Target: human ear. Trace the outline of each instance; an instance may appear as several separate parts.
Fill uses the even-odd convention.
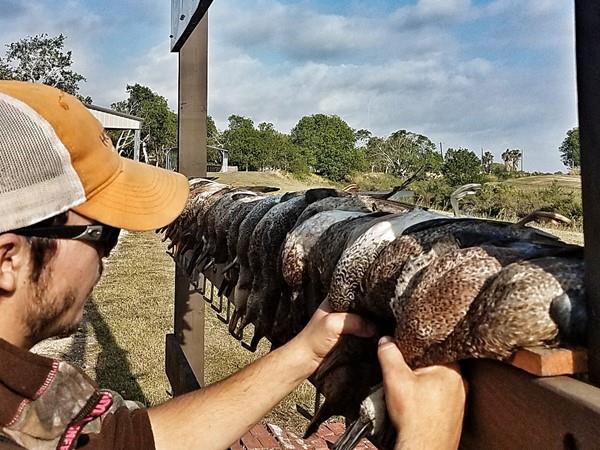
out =
[[[18,273],[26,264],[28,256],[28,247],[24,238],[11,233],[0,234],[0,292],[9,293],[13,293],[17,288]]]

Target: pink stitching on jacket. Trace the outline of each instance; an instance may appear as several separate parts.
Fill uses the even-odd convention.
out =
[[[109,392],[103,391],[99,400],[90,414],[81,420],[69,426],[63,436],[62,442],[58,448],[60,450],[71,450],[72,446],[74,445],[81,430],[86,424],[106,413],[112,404],[113,400],[112,394]]]
[[[39,398],[46,391],[50,385],[54,380],[58,371],[59,361],[53,360],[52,367],[45,380],[34,396],[34,400]],[[19,405],[15,414],[10,422],[5,426],[8,428],[12,426],[16,423],[26,406],[30,403],[30,399],[23,399]]]
[[[53,382],[58,371],[59,363],[59,361],[55,360],[53,360],[52,368],[48,374],[45,381],[35,394],[35,399],[39,398],[42,394],[43,395],[50,385]]]

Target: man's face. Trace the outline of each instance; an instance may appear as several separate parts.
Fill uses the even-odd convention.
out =
[[[99,280],[103,269],[102,261],[98,249],[89,243],[75,240],[56,239],[57,248],[55,253],[48,264],[44,267],[38,282],[33,281],[29,276],[28,286],[22,286],[30,291],[25,319],[30,341],[35,342],[50,337],[70,334],[76,330],[82,319],[84,306],[91,293],[93,288]],[[94,222],[71,211],[68,216],[67,225],[89,225]]]

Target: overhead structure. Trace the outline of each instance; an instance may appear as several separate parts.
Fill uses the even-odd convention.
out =
[[[141,130],[144,121],[142,118],[95,105],[85,105],[90,111],[99,121],[106,130],[130,130],[134,131],[134,152],[133,159],[138,162],[140,158]]]
[[[229,150],[221,148],[215,146],[207,145],[207,147],[217,151],[220,152],[221,156],[221,167],[218,172],[227,172],[229,167],[228,163],[229,157]]]
[[[171,41],[171,52],[179,52],[189,37],[206,14],[213,0],[171,0],[171,33],[170,37]]]

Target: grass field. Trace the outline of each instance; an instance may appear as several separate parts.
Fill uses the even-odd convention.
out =
[[[282,191],[302,190],[308,187],[329,186],[340,186],[344,184],[336,184],[316,175],[310,175],[300,179],[287,174],[276,172],[230,172],[228,173],[208,173],[212,177],[217,177],[217,181],[236,186],[246,186],[266,185],[280,187]],[[581,191],[581,178],[577,175],[540,175],[509,179],[498,183],[507,184],[523,190],[531,190],[548,188],[554,183],[561,187],[580,195]],[[383,190],[392,188],[398,179],[390,175],[366,173],[355,177],[352,181],[366,186],[370,190],[375,190],[376,186]]]
[[[296,191],[305,189],[308,187],[330,187],[334,186],[339,187],[333,183],[323,178],[316,175],[307,175],[301,178],[297,178],[291,175],[279,172],[242,172],[216,173],[209,173],[208,176],[217,178],[216,181],[238,187],[241,186],[254,186],[263,185],[277,187],[283,192]]]
[[[569,190],[580,195],[581,195],[581,178],[577,175],[542,175],[540,176],[532,176],[510,179],[502,182],[524,190],[532,190],[550,187],[554,183],[555,183],[562,188]]]

